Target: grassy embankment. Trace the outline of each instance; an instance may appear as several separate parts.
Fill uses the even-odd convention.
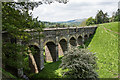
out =
[[[62,74],[62,69],[58,67],[60,66],[62,57],[59,57],[59,61],[55,62],[48,62],[44,63],[45,68],[40,72],[41,73],[30,75],[33,76],[31,77],[35,79],[42,78],[61,78],[62,76],[61,72]]]
[[[120,27],[120,25],[118,29],[118,22],[113,22],[115,23],[111,23],[101,24],[99,25],[95,34],[93,38],[88,47],[89,48],[91,52],[96,52],[96,55],[98,59],[97,58],[97,62],[99,69],[97,71],[99,75],[100,78],[113,78],[117,77],[118,73],[118,30]]]

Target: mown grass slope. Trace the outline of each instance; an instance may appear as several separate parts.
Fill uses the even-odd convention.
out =
[[[101,24],[99,25],[93,38],[88,47],[88,48],[91,52],[95,52],[98,59],[97,60],[98,67],[99,69],[97,71],[99,75],[100,78],[113,78],[118,77],[118,54],[119,56],[118,51],[118,30],[120,27],[119,25],[118,27],[118,22],[112,22],[114,23],[109,23]]]

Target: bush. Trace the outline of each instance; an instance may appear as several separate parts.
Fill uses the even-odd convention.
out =
[[[63,77],[72,78],[84,78],[82,79],[89,78],[93,79],[97,80],[96,79],[98,76],[96,72],[97,65],[96,64],[96,58],[93,53],[88,52],[88,50],[84,49],[72,48],[74,49],[72,49],[65,53],[64,57],[62,58],[62,62],[60,66],[63,70],[68,69],[66,72],[63,72]]]
[[[92,25],[96,24],[95,23],[95,19],[94,19],[91,17],[86,20],[86,24],[87,26]]]

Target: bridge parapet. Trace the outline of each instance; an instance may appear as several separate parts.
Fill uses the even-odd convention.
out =
[[[83,32],[87,34],[88,32],[92,32],[98,27],[96,26],[92,27],[76,27],[62,28],[45,28],[43,32],[43,33],[46,37],[51,35],[52,36],[56,35],[57,36],[67,35],[70,34],[68,35],[79,33],[79,34],[83,33]]]

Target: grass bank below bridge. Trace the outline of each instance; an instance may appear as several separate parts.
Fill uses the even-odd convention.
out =
[[[120,26],[118,26],[118,22],[111,22],[113,23],[109,23],[101,24],[99,25],[93,38],[88,47],[91,52],[95,52],[98,59],[97,60],[98,67],[99,69],[97,71],[99,75],[100,78],[114,78],[118,77],[118,55],[119,57],[118,50],[118,37],[120,34],[118,31],[119,28],[120,30]]]
[[[58,67],[60,66],[62,57],[59,57],[59,61],[55,62],[48,62],[44,63],[45,68],[44,66],[44,68],[40,73],[36,74],[31,74],[31,78],[37,79],[44,78],[62,78],[62,71],[64,71],[60,68]]]

